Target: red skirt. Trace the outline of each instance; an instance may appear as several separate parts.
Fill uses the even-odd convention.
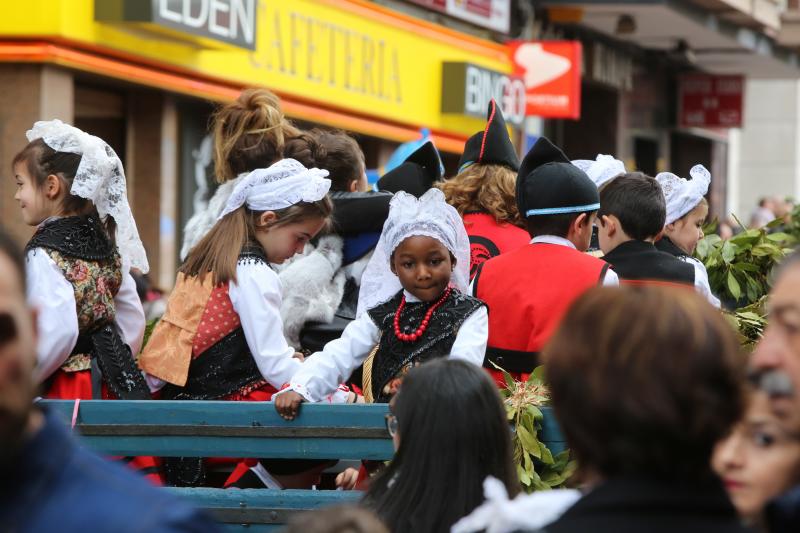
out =
[[[485,369],[490,375],[500,389],[504,389],[508,387],[502,372],[498,370],[494,369]],[[526,381],[530,375],[530,373],[508,372],[515,381]]]
[[[220,458],[207,458],[208,465],[220,466],[225,465],[235,465],[233,471],[224,483],[224,488],[238,481],[250,468],[258,463],[258,459],[242,459]],[[268,402],[278,390],[268,384],[265,384],[260,387],[244,395],[237,393],[224,398],[225,401],[253,401]]]
[[[68,372],[58,369],[49,381],[49,388],[43,393],[43,397],[49,399],[76,400],[74,399],[89,400],[93,399],[92,393],[91,370]],[[162,486],[164,482],[159,458],[148,456],[141,456],[137,457],[108,457],[111,459],[126,463],[131,468],[157,486]],[[105,400],[114,400],[118,398],[109,391],[105,383],[102,383],[101,398]]]

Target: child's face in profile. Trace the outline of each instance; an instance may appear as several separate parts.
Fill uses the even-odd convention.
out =
[[[455,265],[447,248],[439,240],[425,236],[412,236],[405,239],[395,250],[391,259],[391,269],[398,277],[403,288],[422,301],[429,302],[436,300],[448,286],[452,271]]]
[[[753,393],[748,410],[744,418],[727,437],[717,444],[712,457],[712,466],[723,482],[732,502],[744,519],[752,519],[758,516],[769,501],[791,487],[800,473],[800,437],[797,433],[797,420],[784,420],[771,409],[770,400],[767,394],[760,391]]]
[[[708,214],[708,206],[703,203],[695,207],[695,208],[683,217],[668,225],[667,226],[665,233],[672,241],[688,255],[692,255],[698,243],[704,236],[702,228]]]

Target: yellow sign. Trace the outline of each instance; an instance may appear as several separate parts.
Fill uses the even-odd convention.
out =
[[[94,21],[94,0],[27,0],[5,10],[0,22],[0,35],[7,37],[21,36],[56,37],[102,49],[110,49],[147,60],[170,65],[202,75],[243,85],[261,85],[306,101],[368,117],[372,116],[402,124],[468,135],[482,128],[483,119],[441,114],[442,65],[446,62],[468,62],[504,73],[512,72],[503,46],[417,21],[360,0],[261,0],[256,3],[255,48],[250,50],[229,46],[209,46],[206,39],[170,27],[166,33],[141,23]],[[210,27],[218,21],[207,20]]]

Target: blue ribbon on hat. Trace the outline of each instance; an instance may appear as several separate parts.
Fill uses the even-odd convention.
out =
[[[553,208],[531,209],[527,211],[525,215],[526,217],[538,215],[549,215],[585,212],[598,210],[600,207],[600,203],[594,203],[580,206],[560,207]]]

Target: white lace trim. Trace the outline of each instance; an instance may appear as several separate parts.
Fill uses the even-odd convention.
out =
[[[697,164],[690,171],[691,180],[687,180],[669,172],[659,173],[656,178],[662,188],[666,201],[667,213],[665,225],[672,223],[687,214],[698,205],[703,197],[707,194],[711,178],[709,171],[703,165]]]
[[[624,163],[610,155],[598,154],[595,160],[573,160],[572,164],[585,172],[598,188],[614,178],[626,173],[626,169]]]
[[[558,489],[527,494],[520,494],[513,499],[509,499],[504,484],[490,475],[483,482],[485,501],[470,514],[456,522],[451,529],[451,533],[472,533],[476,532],[495,533],[509,533],[515,531],[534,531],[543,528],[557,519],[581,498],[581,493],[573,489]]]
[[[244,205],[254,211],[272,211],[287,208],[300,202],[312,203],[321,200],[329,191],[332,182],[325,177],[330,173],[326,170],[314,168],[308,169],[295,159],[283,159],[264,169],[256,169],[239,181],[227,201],[225,208],[219,216],[218,220]]]
[[[390,204],[390,211],[378,243],[361,279],[357,316],[370,309],[388,300],[402,289],[399,279],[390,269],[390,258],[392,253],[402,241],[411,236],[425,236],[440,240],[456,258],[456,265],[450,283],[462,292],[468,292],[469,280],[470,250],[469,239],[461,218],[453,207],[446,203],[443,193],[437,189],[431,189],[418,199],[412,195],[401,191],[395,194]]]
[[[37,121],[31,129],[27,131],[26,136],[29,141],[40,138],[53,150],[81,155],[81,160],[70,190],[71,194],[87,199],[93,202],[101,218],[112,216],[117,226],[115,240],[122,259],[125,273],[131,266],[145,273],[149,272],[149,264],[128,202],[124,170],[121,162],[114,150],[103,140],[59,120]]]

